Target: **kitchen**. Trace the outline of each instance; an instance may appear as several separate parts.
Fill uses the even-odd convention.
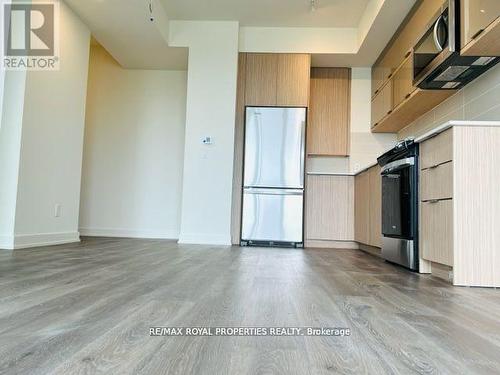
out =
[[[492,41],[498,38],[500,3],[493,1],[487,2],[423,1],[415,6],[373,67],[371,81],[371,134],[366,133],[364,147],[375,153],[361,162],[352,159],[351,149],[357,147],[351,128],[356,113],[351,110],[353,68],[311,67],[311,56],[304,54],[268,54],[240,53],[239,62],[233,207],[233,244],[355,249],[359,249],[415,272],[433,275],[455,285],[491,287],[500,287],[499,257],[494,247],[498,240],[495,236],[497,202],[491,195],[499,181],[495,171],[496,155],[486,157],[477,153],[481,141],[486,150],[496,150],[498,142],[500,121],[477,121],[474,115],[450,111],[432,124],[419,125],[419,121],[455,101],[464,87],[495,66],[500,59],[500,46]],[[307,108],[308,112],[298,114],[303,126],[295,124],[296,138],[304,138],[286,147],[271,143],[277,140],[287,144],[282,132],[262,131],[257,140],[251,136],[255,126],[252,111],[286,111],[287,106],[290,113]],[[279,181],[260,179],[255,185],[255,175],[261,173],[285,177]],[[268,188],[289,188],[287,194],[304,190],[304,196],[297,193],[293,199]],[[271,130],[281,122],[268,117],[259,127]],[[488,181],[479,188],[469,183],[477,179]],[[268,189],[258,195],[259,185]],[[474,175],[473,165],[482,166]],[[294,181],[286,187],[287,176]],[[296,232],[303,226],[303,235]]]
[[[500,172],[500,0],[288,0],[284,2],[264,0],[106,0],[47,0],[55,18],[54,43],[60,66],[58,71],[0,71],[0,338],[0,373],[230,374],[492,374],[500,368],[500,247]],[[9,36],[37,12],[15,0],[16,8],[1,7],[14,21]],[[18,54],[26,39],[11,37],[5,40]],[[51,34],[29,29],[42,39]]]

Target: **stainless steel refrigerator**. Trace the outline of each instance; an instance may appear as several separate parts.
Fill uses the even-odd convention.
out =
[[[244,172],[241,242],[243,246],[249,245],[262,246],[282,246],[303,247],[303,225],[306,113],[306,108],[258,107],[247,107],[245,125]]]

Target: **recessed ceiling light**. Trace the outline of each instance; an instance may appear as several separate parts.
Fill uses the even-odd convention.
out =
[[[485,13],[485,10],[484,9],[480,9],[481,14],[482,13]]]

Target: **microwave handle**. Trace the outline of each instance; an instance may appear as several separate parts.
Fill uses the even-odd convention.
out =
[[[441,44],[439,40],[438,33],[439,24],[443,21],[443,17],[441,14],[435,22],[433,30],[433,37],[435,45],[440,53],[444,48]]]
[[[449,0],[448,7],[448,43],[450,52],[456,52],[457,36],[460,32],[460,30],[457,30],[458,25],[457,24],[459,14],[457,10],[457,5],[459,8],[459,4],[457,0]]]

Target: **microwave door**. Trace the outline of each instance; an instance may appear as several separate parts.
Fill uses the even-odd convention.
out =
[[[246,112],[244,166],[244,187],[278,188],[291,188],[302,189],[304,184],[305,137],[306,108],[247,107]]]

